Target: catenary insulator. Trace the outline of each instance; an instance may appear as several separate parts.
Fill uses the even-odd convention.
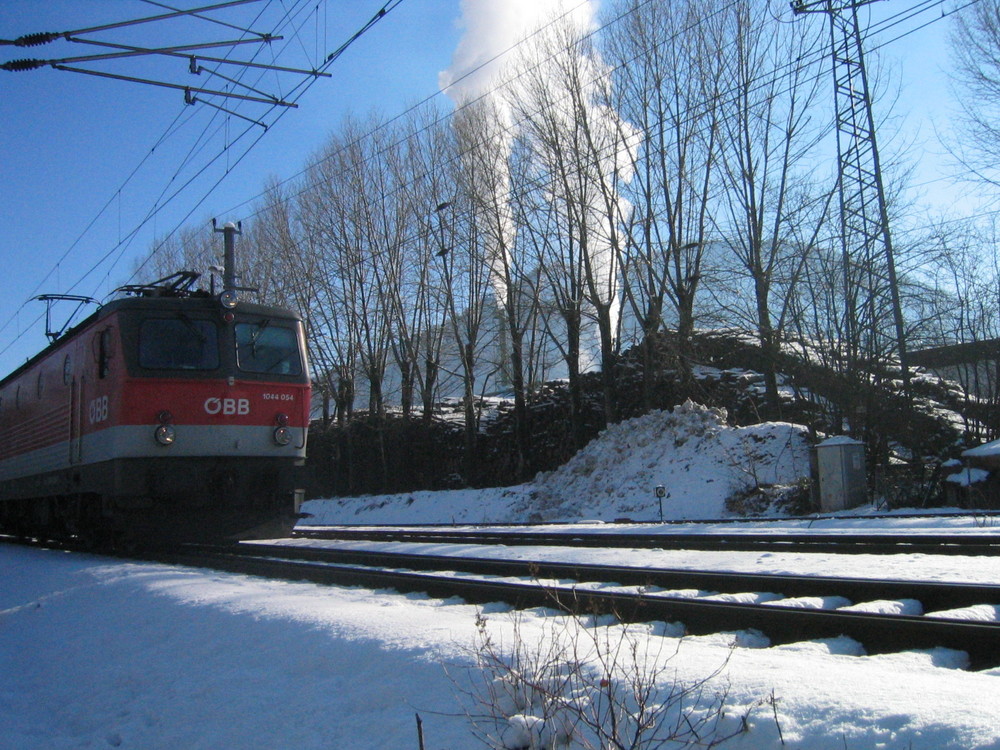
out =
[[[45,65],[45,61],[34,59],[20,59],[8,61],[0,65],[0,69],[13,72],[17,72],[36,69]]]
[[[41,32],[22,36],[14,40],[14,46],[25,47],[39,46],[54,41],[63,35],[59,33],[49,32]]]

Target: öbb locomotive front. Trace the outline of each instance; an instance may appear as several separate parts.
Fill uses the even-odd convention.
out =
[[[297,315],[283,308],[238,302],[231,292],[216,296],[190,288],[197,274],[186,272],[148,286],[130,288],[131,296],[111,301],[0,382],[0,531],[25,536],[74,537],[106,544],[122,539],[157,542],[274,536],[292,528],[302,498],[298,474],[304,462],[310,406],[310,383],[302,322]]]

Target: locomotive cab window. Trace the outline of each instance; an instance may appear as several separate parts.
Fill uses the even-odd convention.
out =
[[[150,318],[141,322],[139,330],[139,364],[141,368],[159,370],[213,370],[219,367],[219,352],[217,328],[213,321],[189,318],[185,314],[170,318]]]
[[[268,318],[252,323],[237,323],[235,327],[238,367],[246,372],[286,375],[301,375],[301,361],[298,349],[298,337],[294,329],[278,325],[272,325]]]

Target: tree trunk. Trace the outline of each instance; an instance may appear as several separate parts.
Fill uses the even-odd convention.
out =
[[[530,430],[524,379],[523,356],[523,331],[517,326],[510,326],[511,342],[511,383],[514,394],[514,401],[516,456],[516,477],[518,482],[526,480],[530,471],[529,452]]]

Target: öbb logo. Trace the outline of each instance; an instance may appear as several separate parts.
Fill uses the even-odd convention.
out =
[[[221,414],[225,416],[246,415],[250,414],[250,404],[249,399],[241,398],[240,399],[211,397],[206,400],[204,404],[204,409],[208,415],[214,415]]]
[[[109,416],[109,397],[106,395],[91,400],[88,405],[88,415],[90,424],[96,424],[107,420]]]

